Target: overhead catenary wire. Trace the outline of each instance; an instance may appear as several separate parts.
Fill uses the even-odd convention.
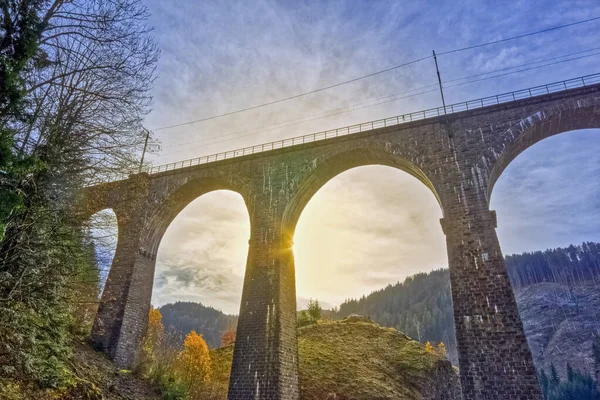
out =
[[[379,97],[358,103],[352,104],[348,106],[332,109],[315,114],[281,122],[274,124],[242,130],[223,135],[215,135],[213,136],[195,140],[182,143],[177,143],[172,145],[164,146],[166,148],[180,147],[186,145],[217,139],[222,139],[222,138],[253,131],[257,131],[274,130],[267,128],[276,127],[286,123],[286,126],[290,126],[314,120],[302,121],[308,118],[314,117],[322,115],[320,118],[325,118],[335,114],[328,115],[334,112],[348,109],[348,107],[352,107],[369,103],[376,101],[406,94],[416,91],[420,91],[427,88],[436,87],[438,84],[432,84],[411,89],[398,93]],[[293,124],[289,124],[296,121],[301,121]],[[231,140],[235,139],[239,136],[231,138]]]
[[[265,103],[211,116],[188,121],[176,124],[150,129],[155,132],[193,124],[216,119],[265,107],[295,99],[331,89],[372,77],[417,63],[432,58],[432,56],[427,56],[390,67],[358,77],[301,93]],[[438,53],[437,55],[441,56],[460,52],[492,45],[518,39],[549,32],[594,21],[600,20],[600,16],[556,26],[536,31],[501,39],[496,40]]]
[[[529,62],[522,64],[506,67],[494,70],[481,73],[448,80],[444,80],[443,83],[451,83],[456,82],[467,79],[470,79],[491,74],[510,70],[523,67],[563,58],[571,57],[577,55],[588,53],[595,51],[599,51],[600,47],[595,47],[588,49],[584,50],[562,55],[544,58],[539,58]]]
[[[222,138],[224,139],[209,143],[199,147],[206,147],[217,144],[283,128],[317,120],[358,110],[367,108],[429,93],[437,90],[424,90],[420,92],[401,97],[397,97],[413,91],[420,90],[432,87],[437,87],[437,84],[432,84],[407,91],[377,98],[365,102],[359,103],[342,108],[326,111],[327,115],[316,114],[314,118],[309,116],[260,128],[253,128],[249,130],[239,131],[231,134],[214,136],[171,146],[176,147]],[[441,82],[444,84],[457,82],[469,79],[469,81],[452,84],[444,87],[451,88],[464,85],[527,71],[598,55],[600,52],[566,59],[527,68],[525,67],[549,61],[586,53],[593,51],[600,50],[600,47],[595,48],[559,56],[552,57],[531,62],[468,76],[449,80]],[[164,156],[182,153],[190,150],[184,148],[183,150],[170,152],[162,154]],[[504,71],[509,71],[509,72],[486,77],[479,79],[471,79]],[[226,138],[237,133],[244,133],[247,132],[252,132],[247,134]],[[382,99],[390,99],[363,106],[362,105],[376,101]],[[524,68],[516,71],[511,71],[517,68]],[[303,120],[300,122],[293,122],[291,121]]]
[[[438,91],[436,89],[429,90],[392,99],[383,101],[368,105],[345,110],[344,110],[324,116],[317,117],[303,121],[302,123],[309,122],[320,119],[342,114],[353,111],[366,108],[371,107],[378,105],[392,102],[420,95]],[[291,123],[291,124],[268,129],[261,129],[251,133],[217,141],[212,142],[200,147],[207,147],[216,144],[223,143],[228,141],[242,138],[251,136],[265,132],[271,131],[282,128],[295,125],[299,123]],[[177,151],[163,154],[163,156],[176,154],[184,152],[190,149],[185,149]],[[433,86],[437,86],[437,84]]]
[[[511,74],[523,72],[536,69],[558,64],[571,61],[598,55],[600,55],[600,51],[595,53],[590,54],[583,56],[581,56],[564,60],[557,61],[550,63],[544,64],[537,66],[521,69],[516,71],[512,71],[505,73],[500,74],[478,79],[474,79],[466,82],[454,84],[445,87],[450,88],[464,85],[491,79],[494,79],[498,77],[506,76]]]
[[[324,91],[334,88],[388,72],[393,70],[411,65],[432,57],[431,56],[427,56],[381,70],[362,76],[337,83],[302,93],[290,96],[269,102],[258,105],[252,106],[237,110],[199,119],[177,124],[152,129],[152,131],[158,131],[183,126],[215,119],[240,113],[268,106],[280,103]]]
[[[456,49],[438,53],[437,55],[440,56],[451,54],[468,50],[474,49],[491,45],[505,42],[518,39],[549,32],[568,27],[590,22],[600,20],[600,16],[567,24],[556,26],[536,31],[507,38],[500,39],[483,43],[478,44]]]

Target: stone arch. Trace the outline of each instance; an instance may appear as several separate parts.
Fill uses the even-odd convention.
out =
[[[312,197],[329,181],[343,172],[360,166],[377,165],[387,166],[401,170],[416,178],[431,190],[443,212],[442,203],[434,184],[425,172],[414,163],[390,152],[374,148],[360,148],[336,154],[326,158],[314,169],[310,171],[304,179],[300,181],[284,212],[282,223],[282,231],[285,237],[291,241],[295,231],[296,225],[302,212]]]
[[[497,180],[510,163],[526,150],[535,144],[551,136],[575,130],[600,128],[600,96],[592,99],[580,100],[574,100],[547,108],[535,113],[515,124],[501,134],[481,157],[477,165],[478,184],[485,189],[488,205],[491,199],[492,191]],[[489,171],[486,176],[481,176],[482,171]],[[487,178],[487,183],[483,180]]]
[[[94,215],[104,210],[109,209],[113,210],[114,213],[118,215],[117,209],[119,201],[115,197],[121,186],[117,183],[108,183],[84,188],[79,199],[77,212],[78,211],[82,219],[86,220],[90,218]]]
[[[241,182],[218,178],[199,178],[187,181],[160,203],[158,207],[147,220],[141,234],[141,240],[142,250],[153,256],[157,254],[158,248],[166,230],[179,213],[192,202],[198,198],[208,193],[219,190],[228,190],[240,194],[244,201],[250,219],[251,215],[248,209],[248,197],[247,192]]]
[[[98,267],[108,267],[105,271],[101,271],[101,287],[103,288],[106,279],[112,265],[118,244],[119,226],[119,215],[118,210],[110,207],[106,207],[91,214],[87,219],[89,225],[85,226],[89,238],[92,242],[94,246],[95,255]],[[106,230],[111,228],[115,229],[114,242],[104,234]],[[98,258],[98,250],[99,246],[104,251],[109,251],[110,253],[100,255],[107,258]],[[96,235],[96,230],[104,231],[102,238]],[[93,220],[97,215],[99,220]],[[107,248],[107,246],[114,246],[114,248]]]

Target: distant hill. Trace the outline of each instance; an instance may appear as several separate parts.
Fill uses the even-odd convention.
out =
[[[527,338],[537,367],[549,372],[553,364],[562,378],[567,378],[567,363],[576,370],[595,376],[597,366],[593,352],[593,344],[600,334],[600,288],[591,283],[581,284],[573,286],[544,282],[517,289],[517,302]]]
[[[162,315],[162,322],[169,339],[176,344],[182,344],[186,335],[193,330],[202,335],[211,349],[220,346],[222,333],[228,329],[237,325],[237,316],[228,315],[211,307],[205,306],[199,303],[189,302],[177,302],[166,304],[159,308]]]
[[[460,399],[459,379],[456,371],[447,359],[435,351],[427,351],[424,345],[393,329],[383,327],[363,317],[350,317],[341,321],[324,321],[298,329],[298,349],[300,396],[301,400],[346,399],[364,400],[379,399],[420,400],[449,400]],[[213,372],[213,379],[225,387],[228,382],[233,352],[233,345],[211,351],[211,358],[219,368]],[[225,399],[224,391],[217,399]]]
[[[600,312],[596,315],[600,301],[600,243],[587,242],[581,245],[506,256],[507,270],[514,289],[519,309],[537,367],[549,370],[550,363],[554,363],[562,376],[566,376],[566,361],[570,362],[572,366],[581,366],[585,372],[592,373],[593,358],[591,344],[594,337],[600,334]],[[422,342],[429,341],[436,343],[442,341],[447,345],[450,360],[456,365],[458,361],[451,298],[449,271],[444,269],[426,273],[416,274],[403,282],[394,284],[356,300],[349,300],[340,305],[335,317],[342,318],[353,313],[369,316],[379,324],[395,328]]]

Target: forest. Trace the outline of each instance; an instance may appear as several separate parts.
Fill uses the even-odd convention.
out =
[[[174,343],[183,344],[186,334],[194,330],[202,335],[209,347],[214,348],[221,346],[223,333],[229,330],[234,329],[237,323],[237,316],[227,315],[216,309],[192,302],[177,302],[164,305],[158,309],[162,315],[162,323],[165,327],[166,331],[165,335]]]

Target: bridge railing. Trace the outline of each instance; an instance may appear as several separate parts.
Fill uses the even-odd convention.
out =
[[[371,130],[383,127],[387,127],[424,119],[510,102],[587,86],[600,83],[600,73],[585,76],[501,94],[449,105],[445,107],[438,107],[396,116],[325,131],[270,142],[214,154],[146,168],[142,171],[152,174],[224,160],[301,144],[314,142],[327,139]],[[112,181],[124,178],[110,179]]]

